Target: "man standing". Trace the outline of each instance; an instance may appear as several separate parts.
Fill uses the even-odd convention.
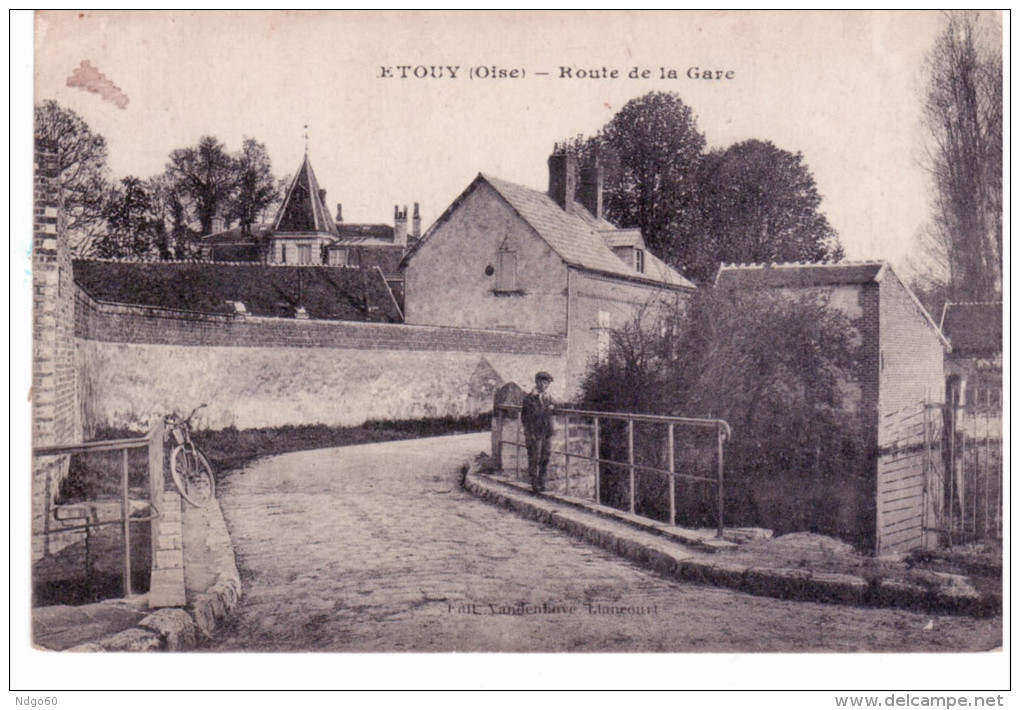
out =
[[[535,388],[523,399],[521,417],[525,435],[525,440],[528,458],[528,467],[529,481],[534,492],[540,492],[544,490],[550,451],[551,437],[553,432],[552,417],[555,402],[546,390],[554,378],[547,372],[541,371],[535,375]]]

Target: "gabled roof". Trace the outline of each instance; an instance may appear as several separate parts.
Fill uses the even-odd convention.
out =
[[[657,265],[655,276],[651,272],[639,273],[617,257],[603,239],[602,233],[618,231],[615,226],[604,219],[598,220],[581,205],[575,201],[570,212],[563,209],[545,193],[480,173],[429,230],[420,243],[427,242],[438,226],[443,224],[464,199],[481,184],[489,184],[511,207],[568,265],[632,280],[693,290],[695,286],[681,275],[656,259]]]
[[[235,302],[243,303],[247,312],[254,316],[294,318],[299,307],[303,307],[310,319],[374,322],[402,322],[402,316],[380,270],[376,268],[349,268],[322,266],[289,266],[246,263],[198,262],[133,262],[98,260],[74,260],[73,268],[75,282],[92,298],[103,302],[197,313],[230,315],[236,313]]]
[[[719,288],[730,289],[770,288],[781,287],[801,287],[858,284],[878,282],[886,265],[883,261],[868,261],[864,262],[745,264],[721,264],[714,284]]]
[[[336,237],[338,233],[336,225],[330,213],[326,208],[320,195],[320,189],[307,153],[288,190],[273,225],[273,231],[277,233],[296,233],[325,234]]]
[[[943,310],[941,326],[944,333],[952,343],[954,354],[965,357],[990,357],[1001,353],[1003,349],[1003,318],[1001,302],[970,302],[968,303],[946,303]]]
[[[948,350],[950,345],[943,332],[912,291],[895,273],[887,262],[877,260],[859,262],[845,261],[830,263],[776,263],[754,264],[722,264],[716,276],[715,287],[727,290],[748,290],[770,288],[788,288],[857,285],[881,282],[889,273],[902,286],[918,310]]]
[[[208,245],[247,243],[252,243],[254,239],[249,238],[244,235],[240,226],[236,226],[228,229],[213,233],[201,238],[202,243]],[[251,224],[251,233],[254,238],[265,236],[271,232],[271,223],[266,222]]]

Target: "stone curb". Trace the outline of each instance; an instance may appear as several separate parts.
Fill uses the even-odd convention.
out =
[[[754,595],[784,599],[861,606],[898,608],[956,615],[985,616],[1001,612],[1001,594],[981,594],[970,588],[928,588],[920,585],[885,579],[868,579],[856,575],[814,572],[810,570],[757,567],[711,559],[702,551],[687,550],[678,539],[662,537],[651,524],[647,533],[629,529],[635,527],[633,520],[617,521],[588,510],[572,501],[568,503],[517,490],[512,486],[470,472],[464,479],[464,488],[472,495],[524,517],[556,528],[570,535],[632,560],[661,574],[685,582],[718,586]]]
[[[186,608],[162,608],[145,617],[136,626],[105,638],[69,648],[69,652],[128,652],[183,651],[196,647],[201,636],[209,636],[218,624],[233,610],[242,595],[242,588],[227,530],[218,501],[213,500],[211,517],[211,538],[215,538],[219,551],[215,565],[220,571],[214,584],[204,593],[195,595]],[[224,537],[228,544],[225,549],[222,544]]]

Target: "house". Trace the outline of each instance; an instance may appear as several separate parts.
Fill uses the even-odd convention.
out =
[[[403,275],[399,265],[407,250],[417,242],[421,234],[420,206],[416,202],[408,233],[407,207],[395,207],[394,225],[345,223],[343,219],[342,205],[338,203],[335,219],[326,206],[327,191],[320,187],[307,153],[286,192],[274,221],[252,225],[249,235],[243,234],[241,228],[217,229],[202,239],[201,251],[205,259],[213,261],[262,261],[278,264],[353,266],[379,267],[399,302],[403,297]]]
[[[406,322],[416,324],[491,329],[567,336],[566,381],[553,383],[559,396],[572,396],[591,360],[608,347],[610,330],[624,326],[649,304],[683,305],[696,287],[647,249],[638,229],[619,229],[603,216],[601,171],[597,163],[584,166],[576,185],[576,157],[558,145],[548,160],[550,186],[543,192],[480,173],[404,258]]]
[[[335,221],[338,233],[337,239],[326,247],[326,262],[332,265],[378,267],[383,273],[398,302],[404,304],[404,278],[401,263],[407,252],[417,244],[421,236],[421,220],[419,203],[414,203],[410,233],[408,229],[408,207],[394,206],[394,226],[379,224],[360,224],[343,222],[342,204],[338,203]]]
[[[1001,409],[1002,403],[1003,316],[1001,302],[971,302],[967,303],[945,303],[940,327],[953,346],[952,356],[947,362],[947,384],[949,388],[948,397],[955,391],[957,402],[963,404],[969,409]]]
[[[352,321],[383,323],[401,323],[402,314],[379,269],[320,266],[290,266],[253,263],[161,262],[136,262],[93,260],[73,260],[74,283],[93,303],[172,312],[220,316]]]
[[[825,304],[846,314],[854,322],[861,338],[861,368],[858,381],[848,388],[848,406],[865,415],[871,446],[876,452],[874,467],[864,477],[866,489],[847,490],[835,481],[832,496],[840,501],[841,528],[858,540],[866,540],[876,553],[896,552],[929,543],[923,529],[924,450],[921,427],[927,405],[944,401],[944,360],[951,347],[940,328],[887,262],[875,261],[822,264],[779,264],[721,265],[714,288],[731,292],[769,291],[824,299]]]

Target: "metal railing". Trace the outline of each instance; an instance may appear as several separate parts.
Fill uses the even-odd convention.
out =
[[[91,442],[79,444],[33,447],[33,457],[59,456],[102,452],[121,451],[120,504],[120,518],[115,520],[90,522],[80,525],[63,527],[55,531],[48,531],[41,534],[63,533],[112,525],[121,525],[124,545],[123,582],[125,596],[132,596],[131,524],[149,522],[152,527],[150,565],[155,562],[158,537],[155,526],[163,511],[164,473],[164,422],[162,416],[155,416],[152,428],[142,437]],[[129,450],[148,448],[148,472],[150,515],[142,517],[132,517],[129,496]]]
[[[603,504],[602,482],[604,466],[626,468],[627,501],[630,514],[642,514],[637,511],[637,473],[642,472],[665,477],[667,481],[669,505],[668,519],[671,526],[677,523],[677,482],[684,481],[715,485],[716,528],[718,537],[723,537],[725,497],[724,478],[724,444],[731,436],[731,427],[723,420],[594,411],[558,407],[554,412],[554,418],[562,421],[562,448],[550,450],[551,456],[563,457],[563,494],[571,495],[570,460],[591,462],[594,466],[594,502]],[[714,430],[714,476],[702,475],[677,470],[676,449],[676,431],[682,428]],[[512,445],[515,451],[516,473],[520,474],[521,449],[525,447],[520,419],[521,405],[498,403],[495,407],[496,427],[494,459],[498,470],[503,468],[502,446]],[[654,465],[638,461],[638,450],[635,446],[635,425],[643,423],[663,427],[665,434],[664,441],[651,436],[650,448],[657,448],[660,443],[664,450],[664,465]],[[604,422],[625,422],[626,461],[603,457],[606,440]],[[576,426],[591,421],[592,455],[570,450],[572,424]],[[514,440],[504,440],[504,430],[509,419],[517,423]]]

